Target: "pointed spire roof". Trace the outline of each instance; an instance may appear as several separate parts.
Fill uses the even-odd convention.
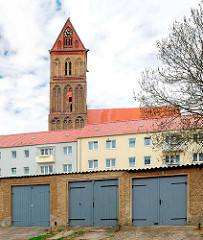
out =
[[[85,48],[84,45],[80,39],[80,38],[77,33],[70,20],[70,18],[68,18],[61,31],[52,48],[50,51],[50,52],[55,51],[77,50],[83,50],[87,51],[89,50]],[[67,28],[70,28],[72,32],[71,39],[72,37],[72,45],[71,49],[66,47],[64,47],[64,33]]]

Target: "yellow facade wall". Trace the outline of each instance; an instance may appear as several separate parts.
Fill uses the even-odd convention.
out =
[[[182,151],[176,151],[166,152],[162,151],[162,146],[161,144],[158,150],[157,147],[153,148],[153,146],[144,146],[144,137],[151,137],[153,140],[153,133],[140,133],[136,134],[130,134],[109,136],[82,138],[78,140],[78,171],[87,171],[117,169],[138,169],[160,167],[168,165],[164,165],[164,157],[166,154],[169,155],[180,154],[180,165],[193,163],[193,153],[199,152],[203,152],[203,149],[199,151],[198,146],[194,143],[188,146],[184,147]],[[106,168],[106,159],[111,158],[116,158],[116,167]],[[106,149],[106,140],[116,140],[116,149]],[[98,141],[98,150],[88,150],[88,142],[92,141]],[[88,160],[98,160],[98,167],[89,169],[88,166]],[[136,157],[136,163],[134,167],[129,166],[129,157]],[[129,138],[136,138],[136,147],[129,147]],[[151,165],[145,165],[144,163],[144,156],[151,156]]]
[[[99,137],[83,138],[78,141],[78,171],[98,170],[119,169],[135,169],[153,167],[158,167],[162,166],[162,162],[160,160],[160,155],[163,151],[156,151],[152,149],[152,146],[144,146],[144,138],[152,136],[149,134],[128,134],[124,135],[119,135]],[[106,168],[106,159],[111,158],[116,158],[116,167]],[[116,149],[106,149],[106,140],[116,140]],[[98,150],[88,150],[88,141],[98,141]],[[98,160],[98,169],[88,169],[88,160]],[[132,167],[129,166],[129,157],[136,157],[136,165]],[[129,138],[136,138],[136,147],[129,147]],[[151,165],[144,165],[144,156],[151,156]]]

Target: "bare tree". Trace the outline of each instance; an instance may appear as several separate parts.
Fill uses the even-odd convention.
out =
[[[140,81],[140,85],[142,90],[136,99],[141,103],[141,107],[173,106],[179,109],[181,114],[195,114],[197,119],[203,119],[203,76],[202,78],[203,70],[203,10],[202,6],[203,2],[201,2],[198,9],[191,9],[191,16],[188,18],[184,17],[183,23],[175,21],[171,29],[171,32],[167,38],[157,42],[158,52],[158,57],[162,62],[162,66],[155,70],[151,69],[146,69],[142,74]]]
[[[164,116],[169,116],[171,111],[171,117],[163,118],[157,122],[160,131],[153,135],[153,142],[154,148],[159,149],[161,147],[163,152],[167,153],[162,155],[166,162],[166,154],[171,151],[175,154],[181,151],[195,142],[197,148],[193,151],[203,153],[203,74],[203,2],[202,0],[197,9],[191,9],[191,13],[189,18],[185,17],[183,22],[174,21],[171,31],[168,37],[157,42],[158,52],[158,59],[161,60],[162,64],[158,69],[147,69],[142,73],[140,81],[141,91],[136,98],[141,104],[143,117],[152,117],[153,111],[149,111],[149,109],[156,109],[155,111],[173,109]],[[177,124],[176,131],[170,131],[170,126],[174,124]]]

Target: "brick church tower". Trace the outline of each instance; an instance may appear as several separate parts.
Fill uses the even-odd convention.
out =
[[[60,33],[53,47],[50,51],[51,58],[50,87],[50,103],[49,126],[49,130],[56,130],[78,128],[82,128],[87,123],[86,88],[86,78],[87,54],[88,50],[84,46],[69,19],[68,19]]]

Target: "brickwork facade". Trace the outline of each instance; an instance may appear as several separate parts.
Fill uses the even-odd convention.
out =
[[[67,129],[82,128],[87,122],[87,114],[86,97],[87,97],[86,84],[87,49],[85,49],[69,19],[68,19],[54,45],[50,52],[51,57],[50,58],[51,63],[50,78],[50,103],[49,126],[49,130],[56,130]]]
[[[63,175],[44,176],[11,178],[0,179],[0,223],[2,226],[7,225],[11,225],[12,211],[12,207],[11,190],[12,186],[23,185],[27,185],[50,184],[50,216],[51,226],[68,226],[68,205],[69,207],[68,196],[69,192],[68,187],[69,182],[78,181],[118,179],[119,181],[119,194],[118,198],[119,204],[119,224],[122,226],[132,226],[132,179],[137,178],[160,177],[186,175],[187,177],[187,225],[193,224],[203,223],[203,176],[202,165],[198,166],[189,166],[180,168],[166,169],[166,168],[154,170],[128,171],[119,171],[97,172],[83,173]]]

